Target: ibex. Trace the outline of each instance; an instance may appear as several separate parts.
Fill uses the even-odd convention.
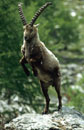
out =
[[[35,76],[37,76],[40,81],[41,87],[46,100],[46,104],[43,113],[44,114],[48,113],[50,99],[49,98],[48,92],[48,88],[50,85],[54,86],[57,93],[59,102],[58,109],[58,110],[61,109],[62,105],[61,99],[60,88],[60,78],[61,80],[60,71],[60,67],[58,59],[55,56],[51,51],[46,48],[45,44],[41,41],[40,40],[37,27],[38,27],[38,25],[34,25],[35,22],[39,16],[43,11],[46,8],[50,5],[51,5],[51,2],[48,2],[42,6],[36,13],[34,17],[32,19],[30,23],[31,24],[27,24],[27,23],[22,10],[22,6],[20,2],[20,4],[18,4],[19,12],[24,28],[24,33],[23,44],[21,48],[21,51],[23,55],[22,60],[21,58],[20,62],[24,70],[28,77],[29,75],[29,71],[26,67],[25,64],[27,63],[31,65],[32,67],[33,72]]]

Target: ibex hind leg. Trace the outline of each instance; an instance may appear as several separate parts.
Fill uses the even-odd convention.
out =
[[[46,103],[44,111],[43,110],[42,114],[47,114],[49,109],[49,103],[50,101],[48,93],[48,86],[46,86],[46,84],[44,82],[40,81],[41,85],[42,91],[45,97]]]
[[[55,80],[54,78],[54,83],[55,89],[57,93],[59,103],[58,108],[59,111],[62,107],[62,102],[61,91],[60,88],[61,90],[60,86],[61,87],[60,83],[61,85],[60,81],[61,83],[60,78],[59,76],[57,79],[57,76]]]

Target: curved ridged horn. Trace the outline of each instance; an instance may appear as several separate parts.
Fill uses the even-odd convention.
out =
[[[22,3],[19,3],[18,6],[19,13],[22,21],[23,25],[27,25],[27,23],[22,10]]]
[[[33,25],[39,16],[44,10],[46,8],[53,3],[50,2],[48,2],[42,6],[36,13],[32,19],[30,23],[31,26],[33,26]]]

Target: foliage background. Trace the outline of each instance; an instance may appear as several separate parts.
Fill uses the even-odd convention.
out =
[[[67,98],[67,101],[65,105],[72,106],[73,106],[77,109],[82,112],[84,112],[84,70],[84,65],[83,67],[84,61],[84,36],[83,38],[84,32],[84,1],[82,0],[53,0],[52,2],[52,6],[47,8],[41,15],[37,21],[36,23],[40,23],[39,30],[40,39],[44,42],[49,49],[57,56],[59,60],[61,65],[62,77],[62,95]],[[21,0],[17,1],[11,0],[2,0],[4,1],[0,1],[0,89],[1,99],[4,100],[8,100],[9,105],[11,102],[11,96],[13,95],[17,95],[23,99],[25,103],[29,102],[29,105],[33,107],[36,111],[41,111],[44,107],[40,108],[40,107],[43,103],[40,102],[43,101],[43,97],[41,92],[39,83],[37,78],[34,77],[32,73],[31,67],[28,65],[30,71],[30,75],[28,78],[24,73],[19,61],[22,55],[21,56],[20,48],[22,44],[23,34],[23,29],[22,25],[18,11],[18,3],[21,2],[23,3],[23,8],[24,14],[29,23],[35,13],[45,2],[50,1],[48,0],[38,0],[40,1],[34,0]],[[55,98],[56,94],[52,88],[50,88],[49,92],[51,96],[51,98]]]

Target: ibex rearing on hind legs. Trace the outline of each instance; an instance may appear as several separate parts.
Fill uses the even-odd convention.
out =
[[[46,105],[43,113],[45,114],[48,113],[50,98],[49,100],[48,89],[49,85],[50,85],[54,86],[58,96],[59,103],[58,110],[61,109],[62,105],[61,101],[60,86],[60,68],[58,59],[55,56],[51,51],[46,48],[45,44],[41,41],[40,40],[38,32],[37,25],[34,25],[35,22],[38,17],[42,12],[44,9],[50,5],[51,5],[51,2],[48,2],[42,6],[37,12],[30,23],[31,24],[27,24],[25,17],[24,17],[21,4],[18,4],[20,16],[23,24],[24,26],[24,39],[23,44],[21,48],[21,52],[23,53],[23,56],[20,62],[24,70],[27,75],[28,76],[29,76],[29,72],[25,65],[27,63],[31,65],[32,67],[33,72],[35,76],[37,76],[40,81],[42,90],[46,100]]]

